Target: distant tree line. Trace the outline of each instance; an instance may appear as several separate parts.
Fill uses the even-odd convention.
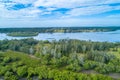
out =
[[[33,32],[46,33],[47,32],[48,33],[61,32],[67,33],[74,32],[99,32],[112,31],[119,30],[120,28],[120,27],[48,27],[44,28],[46,27],[43,27],[39,28],[0,28],[0,33],[5,33],[18,32]]]

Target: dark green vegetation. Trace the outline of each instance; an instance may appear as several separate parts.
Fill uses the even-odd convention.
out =
[[[46,33],[47,32],[48,33],[61,32],[67,33],[80,32],[101,32],[110,31],[114,31],[120,29],[120,27],[45,27],[47,28],[41,27],[43,28],[0,28],[0,33],[5,33],[18,32],[27,32],[25,33],[30,32]]]
[[[29,80],[33,80],[36,78],[42,80],[116,80],[119,78],[113,78],[109,76],[109,73],[115,73],[120,74],[120,43],[97,42],[86,41],[72,40],[63,40],[48,42],[50,41],[39,41],[32,39],[25,39],[21,40],[4,40],[0,41],[0,75],[2,78],[3,76],[5,80],[16,80],[20,79],[25,78]],[[87,71],[90,73],[86,73]],[[88,71],[93,71],[91,72]]]
[[[10,32],[12,33],[8,33],[7,36],[20,37],[28,37],[37,36],[39,34],[36,32]]]

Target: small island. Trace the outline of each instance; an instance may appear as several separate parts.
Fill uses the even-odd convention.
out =
[[[10,32],[12,33],[8,33],[7,36],[18,37],[31,37],[36,36],[40,33],[36,32]]]

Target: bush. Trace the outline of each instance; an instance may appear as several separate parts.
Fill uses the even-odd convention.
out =
[[[6,63],[7,63],[11,62],[11,58],[10,57],[6,57],[2,60]]]
[[[18,67],[17,70],[17,74],[19,77],[23,77],[27,75],[27,66],[21,66],[23,67]]]

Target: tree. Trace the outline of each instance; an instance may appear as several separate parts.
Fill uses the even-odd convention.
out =
[[[29,49],[29,53],[33,55],[34,51],[32,47]]]

